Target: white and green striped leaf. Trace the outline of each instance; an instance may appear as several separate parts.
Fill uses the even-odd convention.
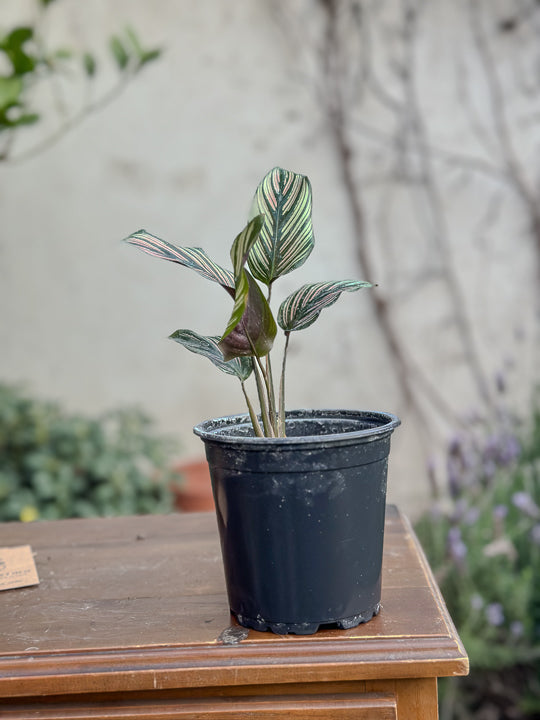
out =
[[[332,305],[337,301],[342,292],[353,292],[366,287],[374,287],[370,282],[351,280],[312,283],[304,285],[284,300],[279,309],[278,318],[279,325],[285,332],[289,332],[304,329],[308,327],[315,322],[323,309]]]
[[[150,255],[177,263],[193,270],[202,276],[217,283],[230,290],[234,288],[234,276],[232,272],[223,268],[208,257],[203,249],[196,247],[179,247],[160,239],[144,230],[141,230],[128,236],[125,240],[128,244],[134,245]]]
[[[251,212],[251,217],[261,213],[265,216],[265,221],[258,240],[254,245],[249,255],[248,264],[253,276],[267,285],[271,285],[274,280],[302,265],[311,253],[314,243],[311,216],[312,197],[309,179],[305,176],[276,167],[263,178],[256,191]]]
[[[220,338],[212,336],[202,336],[193,331],[184,329],[176,331],[169,337],[182,345],[192,352],[203,356],[207,358],[217,367],[225,373],[238,377],[241,381],[245,381],[251,374],[253,367],[251,358],[245,357],[237,357],[229,361],[225,361],[222,353],[218,346]]]

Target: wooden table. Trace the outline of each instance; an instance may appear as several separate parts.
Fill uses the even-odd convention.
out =
[[[40,578],[40,586],[0,592],[0,717],[6,720],[87,718],[174,719],[308,718],[420,720],[437,717],[437,677],[468,673],[468,661],[424,557],[408,523],[395,508],[388,507],[385,539],[382,610],[373,621],[350,630],[322,630],[311,636],[281,636],[240,629],[229,616],[214,514],[198,514],[0,524],[0,546],[32,545]]]

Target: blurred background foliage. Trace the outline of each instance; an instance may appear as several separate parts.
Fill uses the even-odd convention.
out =
[[[119,409],[93,419],[69,413],[58,404],[35,398],[19,386],[2,383],[0,387],[0,521],[48,519],[172,511],[171,482],[180,480],[177,474],[172,475],[171,466],[174,447],[169,439],[157,435],[149,418],[137,409]],[[89,115],[112,102],[131,79],[146,65],[159,57],[160,49],[144,47],[134,29],[128,26],[106,39],[110,58],[117,71],[116,81],[106,92],[94,98],[91,85],[101,69],[95,55],[89,50],[64,46],[48,48],[40,33],[44,15],[55,0],[37,0],[34,22],[15,25],[0,35],[0,161],[25,159],[49,148]],[[36,108],[36,94],[43,83],[47,83],[55,101],[56,121],[39,141],[19,155],[12,155],[18,131],[46,119]],[[65,106],[61,82],[65,76],[87,86],[82,105],[75,110]]]
[[[171,483],[176,477],[170,469],[174,443],[156,433],[150,420],[138,410],[123,409],[92,419],[68,413],[56,403],[36,399],[20,388],[0,383],[0,521],[50,519],[168,512],[172,510]]]
[[[524,421],[501,409],[496,421],[489,424],[475,418],[449,441],[446,459],[447,492],[416,523],[416,530],[470,659],[470,677],[441,681],[441,718],[488,720],[507,718],[540,718],[540,403],[537,398],[529,420]]]
[[[65,46],[48,48],[39,32],[44,14],[55,0],[37,0],[34,24],[26,23],[14,26],[0,35],[0,154],[0,161],[14,158],[12,152],[17,130],[37,123],[45,118],[36,108],[36,92],[43,83],[48,83],[58,118],[57,126],[34,146],[26,149],[23,155],[14,159],[24,159],[48,148],[62,138],[64,134],[82,121],[89,115],[112,102],[131,79],[145,66],[160,56],[160,49],[144,47],[136,31],[128,25],[120,32],[111,35],[107,40],[109,55],[117,70],[118,76],[112,87],[106,92],[97,97],[92,96],[92,83],[99,71],[99,63],[94,52]],[[86,85],[84,103],[75,111],[68,110],[61,84],[62,78],[78,79],[82,85]]]

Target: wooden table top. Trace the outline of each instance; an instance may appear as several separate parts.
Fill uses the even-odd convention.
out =
[[[53,678],[64,677],[67,692],[107,692],[230,685],[445,676],[467,674],[468,660],[423,554],[407,520],[391,505],[387,512],[382,589],[382,610],[374,620],[350,630],[324,629],[312,636],[281,636],[239,628],[229,614],[215,516],[211,513],[0,524],[0,546],[32,545],[40,581],[38,586],[0,592],[0,698],[52,692]]]

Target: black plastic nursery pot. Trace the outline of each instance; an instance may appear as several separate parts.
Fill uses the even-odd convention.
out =
[[[349,628],[369,620],[379,612],[388,461],[391,434],[401,421],[390,413],[343,410],[299,410],[287,413],[285,438],[259,438],[254,436],[248,415],[240,415],[206,421],[195,427],[194,432],[204,440],[211,476],[230,608],[241,625],[258,630],[271,630],[277,633],[312,634],[323,624]]]

